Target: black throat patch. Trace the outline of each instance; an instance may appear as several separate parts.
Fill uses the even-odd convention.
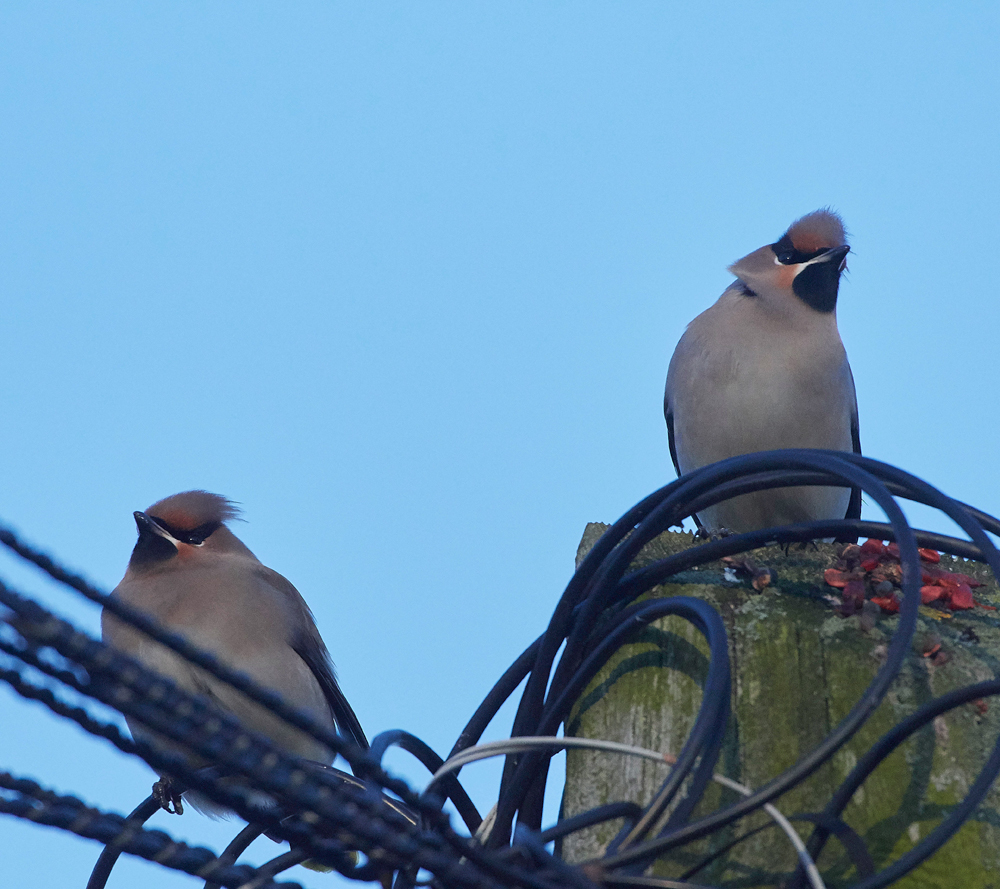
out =
[[[137,569],[146,568],[164,562],[177,555],[177,549],[173,543],[167,539],[150,531],[143,531],[140,535],[133,550],[130,560],[130,566]]]
[[[837,301],[840,275],[839,263],[831,262],[816,262],[806,267],[795,277],[792,287],[794,293],[813,309],[823,313],[829,313],[835,310]]]

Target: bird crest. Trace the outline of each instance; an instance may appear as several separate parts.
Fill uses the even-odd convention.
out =
[[[786,234],[797,251],[803,254],[812,254],[831,248],[846,245],[846,232],[842,220],[839,215],[827,208],[818,210],[801,217],[790,226]]]
[[[239,518],[240,510],[237,505],[220,495],[201,490],[194,490],[176,494],[161,500],[149,507],[147,514],[164,521],[169,527],[181,530],[191,530],[213,523],[220,523]]]

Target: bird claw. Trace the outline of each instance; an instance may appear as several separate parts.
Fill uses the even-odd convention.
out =
[[[153,784],[151,793],[154,799],[162,809],[171,814],[183,815],[182,792],[175,788],[170,778],[164,777]]]
[[[819,552],[818,542],[815,540],[809,540],[805,541],[789,541],[781,544],[781,548],[785,557],[788,557],[790,550],[793,545],[797,545],[800,551],[804,552],[811,549],[812,551]]]
[[[730,536],[733,536],[736,532],[724,527],[709,531],[701,527],[699,527],[695,534],[695,539],[703,539],[707,541],[713,541],[723,539]]]

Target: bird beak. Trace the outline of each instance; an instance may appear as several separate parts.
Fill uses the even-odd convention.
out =
[[[840,271],[842,271],[846,264],[846,258],[851,248],[847,244],[843,246],[832,248],[814,259],[813,262],[829,262],[837,264]]]
[[[140,538],[156,536],[174,542],[172,536],[151,517],[140,511],[135,511],[133,514]]]

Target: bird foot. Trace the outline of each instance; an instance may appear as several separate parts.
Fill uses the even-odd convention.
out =
[[[171,814],[183,815],[182,794],[173,784],[170,778],[164,777],[153,784],[151,793],[154,799],[162,809]]]
[[[794,545],[800,551],[804,552],[811,549],[813,551],[818,552],[819,548],[816,540],[807,540],[809,541],[789,542],[780,545],[785,557],[788,557],[791,549]]]
[[[695,534],[695,539],[702,539],[708,541],[713,541],[723,539],[727,537],[732,536],[737,533],[727,528],[723,527],[709,531],[703,528],[699,527]]]

